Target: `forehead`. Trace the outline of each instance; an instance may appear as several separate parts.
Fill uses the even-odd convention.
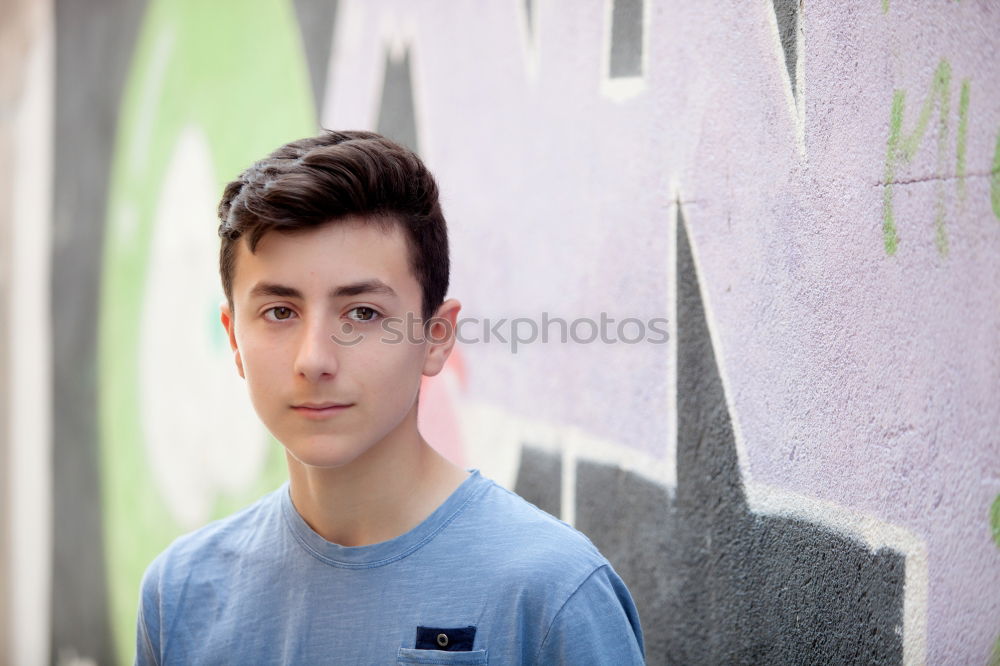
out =
[[[236,248],[233,276],[234,298],[245,297],[257,282],[262,280],[294,287],[306,294],[312,288],[324,291],[337,286],[376,278],[389,285],[403,298],[414,294],[419,301],[421,290],[411,270],[408,242],[398,224],[392,222],[347,218],[311,228],[289,232],[270,231],[261,238],[254,252],[250,252],[249,245],[245,238],[241,239]]]

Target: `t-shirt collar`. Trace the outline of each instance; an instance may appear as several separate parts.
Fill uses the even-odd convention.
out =
[[[419,549],[431,540],[464,510],[469,503],[492,482],[480,475],[479,469],[469,469],[470,474],[449,497],[419,524],[404,534],[389,540],[369,545],[349,547],[328,541],[314,531],[299,514],[291,500],[289,482],[285,483],[280,490],[281,506],[286,525],[300,544],[315,557],[332,566],[348,568],[370,568],[382,566],[403,558]]]

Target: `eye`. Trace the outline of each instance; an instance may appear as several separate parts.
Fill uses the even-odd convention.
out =
[[[349,318],[358,321],[370,321],[380,316],[379,312],[372,308],[367,306],[360,306],[352,309],[348,312]]]
[[[291,318],[294,313],[290,308],[282,306],[276,306],[265,311],[265,318],[272,321],[282,321]]]

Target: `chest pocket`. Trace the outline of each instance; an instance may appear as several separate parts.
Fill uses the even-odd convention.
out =
[[[457,651],[432,650],[408,648],[399,648],[396,664],[401,665],[414,665],[429,664],[475,666],[488,665],[487,650]]]

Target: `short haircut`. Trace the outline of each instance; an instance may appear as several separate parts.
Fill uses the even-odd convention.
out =
[[[220,274],[227,301],[233,307],[232,285],[238,244],[245,235],[249,251],[253,253],[262,237],[270,231],[293,232],[356,216],[386,228],[396,225],[402,229],[408,248],[410,268],[422,289],[422,316],[429,319],[443,301],[449,284],[449,255],[446,223],[438,199],[438,188],[432,175],[416,154],[378,134],[364,131],[325,131],[318,136],[290,142],[248,168],[226,186],[218,208],[220,246]]]

